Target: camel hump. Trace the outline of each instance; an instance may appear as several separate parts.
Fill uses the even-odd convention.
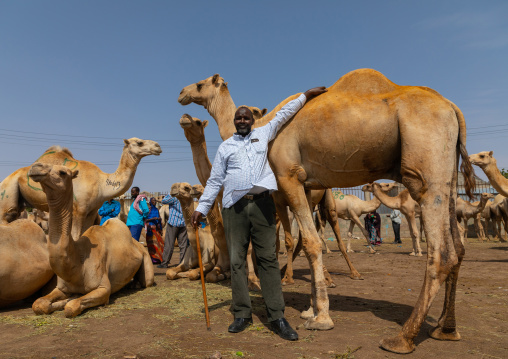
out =
[[[357,69],[346,74],[339,79],[335,84],[330,87],[330,90],[340,91],[358,95],[372,95],[386,93],[394,91],[398,86],[381,73],[372,69]]]
[[[62,147],[58,145],[55,145],[50,147],[43,153],[46,154],[49,152],[63,152],[67,154],[71,157],[73,158],[73,155],[69,149],[65,147]]]

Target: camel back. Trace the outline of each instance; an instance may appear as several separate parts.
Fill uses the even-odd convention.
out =
[[[345,92],[351,95],[361,96],[388,93],[396,90],[399,86],[391,81],[379,72],[372,69],[359,69],[350,72],[341,77],[337,82],[330,86],[329,91],[338,91]]]

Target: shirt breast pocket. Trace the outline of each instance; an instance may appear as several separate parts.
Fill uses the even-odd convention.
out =
[[[261,140],[260,140],[257,142],[252,143],[252,145],[256,153],[260,154],[261,153],[266,152],[267,148],[267,144],[265,141]]]

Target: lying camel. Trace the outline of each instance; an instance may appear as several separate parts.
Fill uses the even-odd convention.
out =
[[[414,340],[442,283],[446,281],[445,305],[437,325],[431,332],[431,337],[442,340],[459,340],[455,318],[455,296],[458,273],[464,254],[464,247],[461,242],[455,214],[455,207],[458,161],[461,156],[465,175],[466,193],[471,196],[474,188],[474,172],[467,156],[465,119],[458,107],[435,91],[426,87],[397,85],[378,72],[371,69],[359,69],[344,75],[323,94],[308,102],[282,129],[270,145],[267,156],[278,183],[279,190],[285,194],[301,229],[305,252],[311,268],[311,309],[301,314],[308,319],[304,326],[309,329],[330,329],[334,326],[329,314],[329,303],[323,270],[321,247],[310,209],[307,190],[363,185],[383,178],[403,183],[411,195],[421,206],[429,257],[420,295],[410,317],[396,337],[382,340],[380,344],[384,349],[399,353],[408,353],[414,350]],[[256,123],[261,126],[274,118],[278,110],[289,101],[298,98],[298,94],[287,98]],[[216,111],[218,103],[212,98],[204,104],[209,111]],[[186,105],[194,99],[183,90],[179,102]],[[218,96],[225,88],[216,75],[214,84]],[[203,81],[194,85],[196,89],[204,87]]]
[[[168,280],[174,280],[180,278],[188,278],[191,280],[196,280],[200,278],[200,272],[197,251],[196,237],[194,229],[191,223],[191,217],[195,207],[195,204],[191,196],[192,188],[190,184],[184,182],[182,183],[174,183],[171,188],[170,192],[171,196],[176,197],[180,202],[189,240],[190,246],[186,251],[182,262],[176,267],[167,269],[166,276]],[[199,227],[199,235],[203,267],[206,280],[210,282],[223,280],[224,274],[218,273],[214,267],[217,260],[217,249],[211,233],[210,225],[203,228]]]
[[[471,203],[471,202],[466,201],[459,197],[457,197],[456,204],[456,213],[458,222],[460,223],[464,220],[464,226],[465,230],[464,235],[464,240],[467,241],[468,237],[468,223],[469,219],[474,218],[475,231],[480,239],[481,232],[479,227],[479,223],[475,218],[482,213],[490,199],[494,198],[494,195],[489,193],[481,193],[480,201]]]
[[[159,155],[162,151],[157,142],[148,140],[142,140],[138,138],[124,139],[124,146],[118,169],[113,173],[103,173],[94,163],[74,159],[72,154],[68,149],[57,146],[50,147],[44,154],[40,156],[37,162],[55,165],[64,165],[72,170],[78,169],[81,174],[74,183],[74,198],[72,236],[77,238],[87,229],[96,222],[98,216],[97,212],[104,202],[125,193],[132,184],[138,165],[143,157],[150,155]],[[25,202],[29,203],[32,208],[48,211],[48,206],[45,195],[39,185],[30,180],[27,174],[30,167],[24,167],[14,172],[0,183],[0,191],[4,196],[4,200],[0,202],[0,223],[7,223],[17,218]]]
[[[408,255],[413,256],[422,256],[420,244],[420,232],[416,224],[416,216],[421,214],[421,209],[419,204],[411,196],[407,188],[394,197],[388,196],[388,194],[381,190],[381,185],[375,182],[369,187],[364,187],[367,189],[371,189],[374,195],[387,207],[394,209],[398,209],[405,216],[408,223],[413,246],[413,251]],[[420,221],[423,221],[423,217],[420,217]]]
[[[103,226],[93,226],[88,229],[75,241],[71,235],[73,215],[73,179],[77,176],[78,170],[73,171],[65,166],[35,163],[27,173],[31,181],[39,183],[47,198],[47,203],[50,215],[49,236],[47,243],[51,268],[58,277],[57,287],[49,294],[36,300],[32,307],[36,314],[49,314],[56,310],[64,310],[65,317],[75,317],[87,308],[107,304],[111,294],[117,292],[135,277],[142,287],[152,286],[154,282],[153,266],[146,248],[132,238],[129,230],[125,224],[116,218],[106,221]]]
[[[36,292],[48,283],[54,275],[54,273],[50,265],[47,242],[45,234],[41,228],[31,220],[25,219],[20,219],[8,224],[0,225],[0,307],[3,307],[28,297]]]

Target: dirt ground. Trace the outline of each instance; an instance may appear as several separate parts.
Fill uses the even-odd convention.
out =
[[[337,286],[329,289],[330,313],[335,325],[334,329],[322,332],[305,330],[298,313],[308,308],[310,296],[310,274],[305,257],[299,257],[295,263],[295,285],[283,287],[286,304],[286,317],[299,333],[300,339],[295,342],[284,341],[267,329],[266,317],[262,298],[259,293],[252,293],[254,313],[254,325],[241,334],[228,334],[227,328],[231,321],[229,281],[206,285],[211,321],[211,332],[206,329],[200,281],[166,281],[164,269],[156,269],[156,286],[143,290],[123,290],[112,296],[109,306],[91,309],[74,319],[66,319],[61,311],[48,316],[34,316],[30,301],[0,311],[0,358],[208,358],[217,351],[225,358],[397,358],[402,356],[381,350],[377,345],[382,338],[395,336],[409,316],[420,290],[424,275],[426,256],[418,258],[408,256],[411,241],[405,238],[402,245],[384,244],[379,247],[379,254],[371,255],[366,253],[363,240],[355,240],[352,247],[357,251],[351,255],[352,261],[364,278],[361,282],[349,279],[347,267],[334,242],[330,242],[333,253],[324,255],[324,261]],[[508,358],[508,247],[506,243],[493,242],[479,243],[474,240],[467,244],[466,256],[461,269],[456,302],[458,329],[463,339],[458,342],[442,342],[430,339],[426,332],[437,322],[443,305],[444,285],[440,291],[416,340],[416,350],[407,358]],[[287,258],[280,257],[281,266]],[[175,252],[173,262],[179,257]]]

